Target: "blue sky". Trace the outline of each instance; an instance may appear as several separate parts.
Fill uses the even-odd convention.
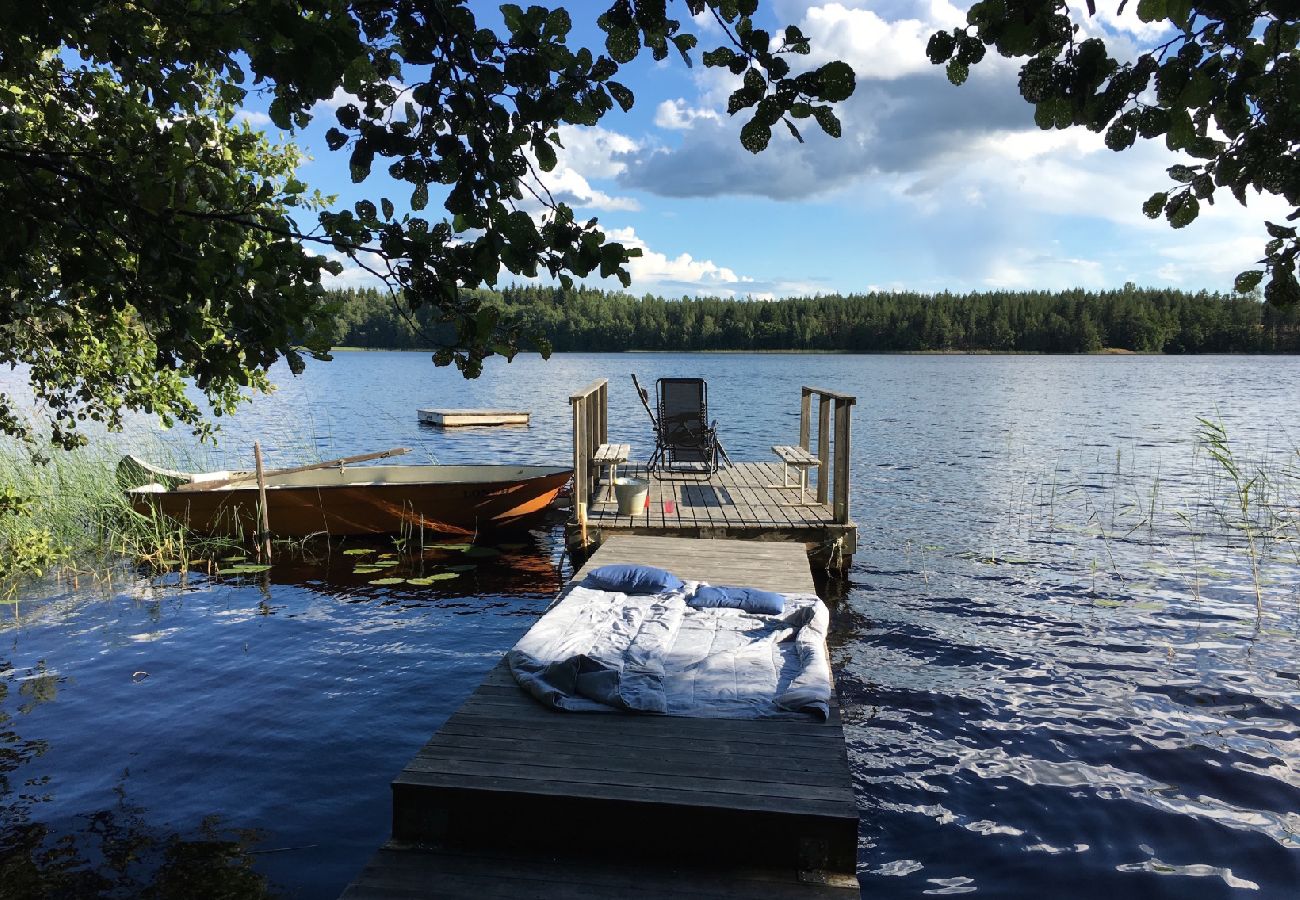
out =
[[[812,66],[840,57],[858,72],[858,90],[841,108],[842,138],[825,138],[809,121],[802,146],[778,128],[768,151],[753,157],[737,141],[742,119],[725,115],[726,98],[739,79],[698,64],[690,70],[676,56],[658,64],[646,57],[627,67],[619,78],[636,92],[636,105],[629,114],[610,113],[598,128],[565,128],[561,163],[547,185],[585,217],[595,216],[612,236],[642,248],[644,256],[632,263],[632,292],[768,297],[891,289],[942,291],[1119,287],[1125,283],[1228,291],[1237,272],[1252,265],[1263,251],[1265,219],[1284,219],[1287,207],[1274,197],[1252,197],[1246,209],[1225,193],[1181,232],[1145,218],[1139,209],[1147,196],[1169,184],[1163,170],[1179,160],[1155,140],[1116,155],[1086,129],[1040,132],[1017,88],[1018,64],[990,55],[959,89],[925,58],[924,45],[933,30],[963,24],[968,4],[936,0],[847,0],[817,4],[767,0],[762,13],[770,25],[797,24],[813,41]],[[356,187],[347,178],[346,152],[330,153],[321,139],[334,114],[328,104],[319,104],[314,125],[294,138],[314,157],[300,172],[305,181],[347,203],[383,192],[378,179]],[[1160,28],[1139,22],[1131,2],[1123,16],[1078,17],[1082,31],[1105,36],[1115,50],[1150,47]],[[602,46],[593,16],[607,4],[572,0],[573,43]],[[708,20],[695,23],[702,49],[717,45],[721,36]],[[332,283],[364,285],[369,276],[352,267]],[[251,94],[247,118],[258,127],[271,128]],[[485,24],[497,20],[496,4],[474,3]]]

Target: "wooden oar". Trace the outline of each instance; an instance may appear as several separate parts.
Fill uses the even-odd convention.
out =
[[[264,478],[269,478],[336,466],[341,466],[356,463],[402,455],[410,452],[410,448],[398,447],[384,451],[358,455],[298,466],[273,470],[268,470],[263,473]],[[177,487],[176,491],[200,491],[223,487],[233,483],[249,480],[249,476],[245,474],[222,479],[182,484]]]

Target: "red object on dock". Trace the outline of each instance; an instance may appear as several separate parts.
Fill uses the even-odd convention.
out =
[[[674,513],[675,509],[675,505],[674,501],[664,501],[663,510],[666,515],[670,515]]]

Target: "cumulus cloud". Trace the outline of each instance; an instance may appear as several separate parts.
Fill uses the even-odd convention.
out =
[[[630,291],[634,293],[650,293],[670,297],[686,295],[697,296],[745,297],[759,299],[812,294],[825,291],[825,287],[805,282],[761,280],[745,275],[707,259],[699,259],[686,252],[671,256],[651,249],[631,226],[606,230],[608,239],[642,250],[642,255],[631,260],[628,265],[631,282]]]
[[[253,127],[260,127],[271,123],[270,116],[263,112],[245,109],[239,109],[232,118],[233,123],[238,124],[246,122]]]
[[[557,200],[578,209],[602,211],[637,211],[641,206],[633,197],[614,196],[593,186],[590,179],[608,179],[619,175],[627,168],[623,158],[639,149],[637,142],[625,135],[599,127],[578,128],[563,125],[558,131],[562,146],[555,148],[558,164],[549,172],[543,172],[535,166],[536,181]],[[538,214],[543,208],[539,200],[523,204],[525,209]]]
[[[685,100],[679,98],[662,101],[658,106],[654,118],[655,126],[670,130],[686,130],[692,127],[699,119],[717,121],[722,118],[716,110],[688,106]]]

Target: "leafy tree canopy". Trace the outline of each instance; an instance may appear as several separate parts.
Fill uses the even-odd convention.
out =
[[[713,16],[727,40],[699,58],[744,78],[728,109],[745,117],[739,140],[752,152],[763,150],[779,124],[799,139],[799,120],[811,119],[828,134],[840,134],[831,104],[851,96],[855,75],[844,62],[797,68],[791,58],[810,51],[808,40],[793,26],[772,35],[754,24],[758,0],[616,0],[596,20],[606,39],[602,50],[570,46],[571,14],[564,8],[501,6],[504,27],[483,28],[465,0],[64,0],[0,4],[0,207],[6,214],[0,249],[0,364],[25,365],[60,446],[80,444],[84,418],[119,426],[126,410],[144,410],[209,431],[185,384],[191,378],[219,414],[231,410],[247,388],[266,388],[266,369],[281,356],[298,372],[306,356],[326,357],[335,313],[321,286],[321,272],[338,270],[322,254],[340,251],[381,277],[411,309],[427,308],[454,336],[433,358],[474,376],[488,354],[513,354],[520,335],[465,287],[495,284],[503,271],[529,277],[545,272],[565,284],[594,272],[628,281],[625,265],[632,253],[548,194],[537,175],[556,166],[560,124],[593,125],[614,107],[631,108],[634,93],[618,80],[621,68],[641,55],[695,62],[698,41],[671,12]],[[340,210],[297,178],[298,150],[271,143],[236,116],[250,89],[266,93],[273,123],[291,133],[312,121],[314,104],[341,89],[348,95],[326,137],[330,150],[348,154],[352,179],[363,183],[378,166],[410,193],[401,206],[382,195]],[[31,439],[35,426],[0,395],[0,431]],[[429,214],[430,185],[442,186],[444,211]]]
[[[1020,94],[1035,107],[1035,121],[1043,130],[1080,125],[1105,134],[1106,145],[1117,152],[1131,147],[1138,138],[1164,138],[1168,149],[1185,153],[1193,162],[1168,168],[1172,184],[1147,199],[1142,210],[1151,219],[1163,215],[1174,229],[1196,220],[1202,202],[1213,203],[1219,188],[1225,188],[1244,206],[1249,190],[1282,196],[1293,209],[1287,221],[1300,219],[1300,28],[1300,4],[1295,0],[1135,0],[1136,14],[1143,22],[1168,22],[1172,37],[1130,59],[1116,58],[1099,38],[1077,40],[1078,28],[1070,20],[1066,0],[978,0],[967,13],[968,26],[932,35],[926,51],[933,64],[946,64],[949,79],[960,86],[990,46],[1005,57],[1026,59],[1020,71]],[[1300,243],[1295,226],[1270,222],[1262,269],[1243,272],[1237,279],[1238,291],[1252,292],[1269,273],[1265,296],[1273,305],[1291,305],[1300,298],[1296,274]],[[1095,13],[1095,0],[1086,0],[1089,12]],[[1118,0],[1117,14],[1131,1]]]

